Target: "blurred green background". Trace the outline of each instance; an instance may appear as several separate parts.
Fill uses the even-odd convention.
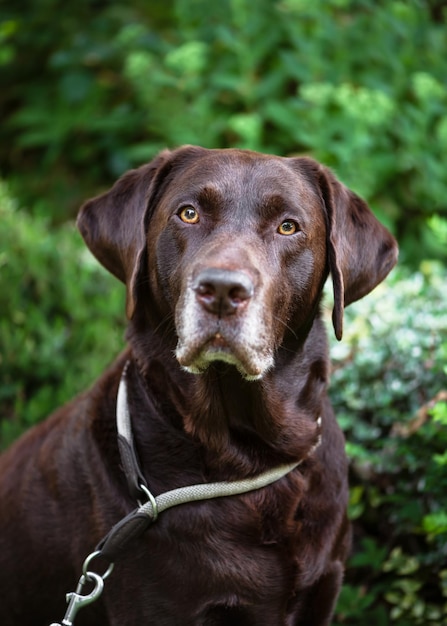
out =
[[[190,143],[213,147],[241,147],[284,155],[308,154],[330,166],[345,183],[368,200],[375,213],[395,234],[401,247],[400,268],[369,297],[348,308],[344,343],[332,346],[334,367],[331,395],[346,436],[351,465],[351,514],[355,529],[353,553],[334,623],[361,626],[447,625],[447,14],[444,1],[342,0],[163,0],[119,2],[84,0],[69,3],[58,0],[3,0],[0,4],[0,371],[0,440],[2,447],[90,383],[124,346],[124,288],[102,270],[89,254],[72,224],[78,207],[85,199],[105,189],[127,169],[151,159],[161,148]]]

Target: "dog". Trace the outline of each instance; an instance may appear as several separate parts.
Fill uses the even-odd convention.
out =
[[[0,457],[0,516],[0,623],[4,626],[45,626],[64,617],[67,607],[65,593],[74,591],[80,575],[103,588],[102,595],[88,606],[76,605],[89,591],[68,595],[73,610],[63,623],[91,626],[329,626],[341,584],[350,544],[347,473],[344,440],[327,397],[329,377],[328,345],[320,308],[324,283],[331,274],[334,296],[332,320],[336,338],[342,338],[344,307],[368,294],[396,264],[398,246],[389,231],[378,222],[364,201],[338,181],[332,172],[309,157],[278,157],[238,149],[215,150],[186,146],[161,153],[148,164],[124,174],[109,191],[83,204],[77,224],[93,256],[126,285],[127,349],[91,388],[27,433]],[[157,499],[176,488],[185,494],[191,485],[239,485],[248,480],[247,492],[184,502],[156,515]],[[109,578],[97,571],[86,578],[83,563],[116,525],[111,548],[100,550],[100,560],[120,552]],[[130,443],[116,430],[117,397],[123,378]],[[151,511],[150,524],[122,541],[123,528],[145,517],[143,509]],[[285,467],[269,485],[257,486],[258,477]]]

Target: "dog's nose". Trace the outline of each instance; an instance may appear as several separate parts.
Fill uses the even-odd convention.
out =
[[[193,288],[197,295],[197,299],[206,310],[212,313],[223,317],[234,314],[242,304],[251,298],[254,293],[254,286],[249,276],[245,272],[214,268],[207,268],[199,273],[193,284]]]

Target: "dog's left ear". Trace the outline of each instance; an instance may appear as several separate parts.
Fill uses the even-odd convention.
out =
[[[397,262],[398,246],[393,236],[377,219],[363,200],[337,180],[330,170],[323,168],[320,183],[328,218],[328,257],[334,292],[334,306],[332,318],[335,334],[338,340],[342,339],[344,307],[368,294],[384,279]]]
[[[148,208],[152,205],[150,201],[169,167],[171,153],[167,150],[158,155],[153,161],[139,168],[127,172],[105,193],[86,202],[80,209],[77,220],[77,225],[88,247],[106,269],[127,285],[126,312],[129,319],[133,316],[135,308],[136,279],[141,266],[145,248]]]
[[[340,182],[329,169],[310,159],[302,159],[315,170],[316,165],[319,188],[326,213],[328,233],[327,240],[329,269],[332,277],[334,293],[334,306],[332,318],[335,334],[338,340],[342,339],[343,327],[343,315],[344,307],[368,294],[384,279],[397,262],[398,246],[393,236],[376,218],[364,201]]]

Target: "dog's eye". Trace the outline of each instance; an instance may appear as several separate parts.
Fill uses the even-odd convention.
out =
[[[296,222],[292,220],[285,220],[285,221],[281,223],[277,230],[278,233],[285,236],[294,234],[299,230],[298,226]]]
[[[199,220],[199,214],[194,207],[188,205],[182,208],[178,214],[180,218],[184,223],[191,224],[196,224]]]

